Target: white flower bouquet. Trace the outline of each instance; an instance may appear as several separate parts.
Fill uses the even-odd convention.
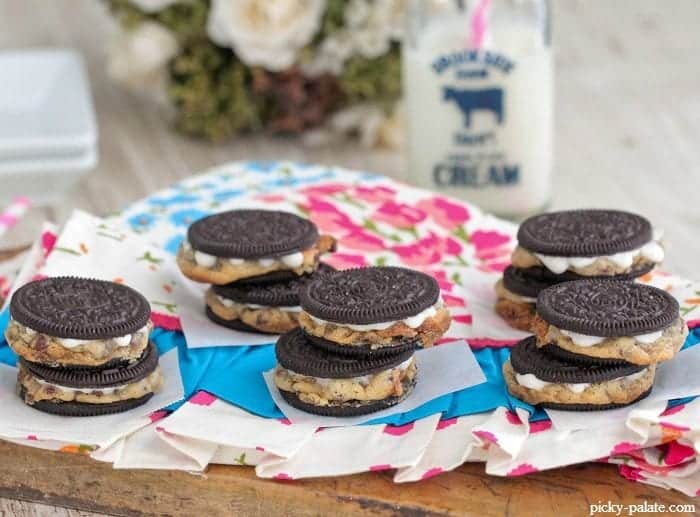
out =
[[[105,0],[120,24],[120,31],[112,46],[109,67],[112,76],[135,89],[156,91],[174,108],[176,127],[185,133],[213,140],[223,140],[241,132],[304,133],[307,141],[319,143],[338,135],[357,134],[366,145],[398,145],[401,132],[396,107],[400,94],[400,47],[404,0]]]

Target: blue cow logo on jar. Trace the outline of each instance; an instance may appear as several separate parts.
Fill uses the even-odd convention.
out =
[[[476,111],[487,111],[492,112],[498,125],[502,125],[504,118],[503,90],[499,88],[473,89],[462,89],[451,87],[443,87],[443,99],[448,102],[454,102],[464,115],[464,127],[471,127],[472,113]]]

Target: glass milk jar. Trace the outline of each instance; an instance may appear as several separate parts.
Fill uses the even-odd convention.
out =
[[[405,106],[408,124],[407,153],[408,178],[411,183],[470,201],[487,211],[508,216],[523,216],[546,207],[550,197],[553,150],[553,68],[549,29],[549,12],[546,0],[410,0],[402,59]]]

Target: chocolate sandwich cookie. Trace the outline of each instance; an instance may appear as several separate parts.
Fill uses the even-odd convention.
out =
[[[448,330],[451,320],[450,314],[441,301],[438,284],[433,278],[421,272],[399,267],[368,267],[335,272],[311,282],[299,293],[303,311],[299,317],[300,325],[319,347],[332,347],[335,352],[362,354],[410,349],[418,345],[429,347]]]
[[[282,397],[292,406],[310,413],[331,416],[355,416],[371,413],[393,406],[404,400],[411,392],[416,382],[417,366],[412,351],[378,357],[359,359],[335,355],[313,346],[299,328],[280,337],[275,347],[278,364],[274,379]]]
[[[223,286],[212,286],[206,293],[207,316],[213,321],[224,326],[238,330],[276,334],[281,334],[298,327],[298,316],[301,311],[299,295],[300,290],[314,280],[335,270],[330,266],[321,263],[315,272],[274,283],[265,281],[259,283],[248,280],[236,282]]]
[[[8,343],[19,356],[31,362],[57,366],[99,367],[104,365],[137,360],[146,348],[152,326],[150,319],[150,304],[140,293],[124,285],[111,282],[90,279],[66,277],[55,277],[29,283],[14,292],[10,305],[11,318],[5,334]]]
[[[187,237],[178,251],[177,262],[184,275],[196,281],[219,285],[224,285],[244,278],[261,277],[277,272],[293,273],[298,276],[316,270],[321,255],[334,249],[336,240],[326,235],[320,236],[316,227],[311,221],[288,212],[247,209],[241,209],[216,214],[197,221],[188,228]]]
[[[554,409],[569,410],[597,410],[617,408],[631,404],[646,397],[651,391],[655,375],[655,365],[642,366],[625,363],[598,365],[584,365],[563,361],[542,351],[536,344],[536,338],[531,336],[516,344],[511,350],[510,359],[503,365],[503,372],[508,391],[514,396],[528,403]]]
[[[50,367],[20,359],[18,367],[17,392],[27,405],[44,412],[66,416],[95,416],[123,412],[145,404],[163,385],[163,377],[158,365],[158,353],[154,344],[147,347],[142,356],[137,362],[110,369],[92,370]]]
[[[537,301],[537,314],[533,323],[533,331],[536,335],[540,346],[552,344],[570,352],[596,359],[617,359],[640,365],[646,365],[671,359],[682,346],[688,332],[687,326],[680,316],[678,302],[666,291],[642,284],[607,280],[580,280],[556,285],[541,291]]]
[[[536,273],[532,274],[530,271],[509,266],[505,270],[502,278],[496,283],[495,290],[498,298],[494,309],[510,326],[520,330],[529,331],[535,314],[535,306],[537,297],[542,290],[558,282],[553,279],[548,279]]]
[[[591,277],[624,275],[628,278],[640,276],[661,262],[664,257],[664,249],[648,220],[641,216],[624,211],[588,209],[546,213],[531,217],[522,223],[517,233],[518,245],[512,256],[512,265],[519,268],[543,267],[555,274],[573,273],[580,276]]]

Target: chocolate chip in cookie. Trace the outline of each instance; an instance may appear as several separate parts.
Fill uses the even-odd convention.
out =
[[[298,315],[301,310],[299,296],[299,292],[311,281],[336,270],[328,265],[320,264],[318,269],[312,273],[299,276],[295,275],[277,282],[264,281],[256,282],[248,279],[221,286],[213,285],[205,298],[207,306],[206,316],[215,323],[235,330],[255,333],[278,334],[286,332],[298,326]]]
[[[313,281],[319,279],[336,270],[327,264],[320,264],[317,270],[310,274],[288,278],[275,282],[265,279],[258,282],[248,279],[221,286],[217,285],[212,286],[214,293],[225,300],[230,300],[235,303],[271,307],[296,307],[300,305],[300,291]]]
[[[563,360],[547,353],[546,349],[537,347],[535,336],[520,341],[511,350],[510,360],[504,365],[504,375],[509,392],[516,397],[531,404],[554,409],[571,410],[594,410],[611,409],[628,405],[644,398],[651,392],[655,371],[655,365],[641,366],[628,363],[602,364],[584,364]]]
[[[354,416],[372,413],[398,404],[412,392],[416,381],[416,365],[412,350],[396,354],[362,359],[337,355],[317,347],[309,341],[302,330],[296,329],[280,337],[275,347],[278,365],[275,375],[275,383],[281,395],[291,406],[309,413],[330,416]]]
[[[145,404],[151,398],[162,383],[162,375],[158,367],[158,349],[151,342],[137,362],[104,369],[90,369],[56,368],[19,359],[18,391],[22,399],[30,406],[41,411],[58,415],[78,417],[103,415],[123,412]]]

